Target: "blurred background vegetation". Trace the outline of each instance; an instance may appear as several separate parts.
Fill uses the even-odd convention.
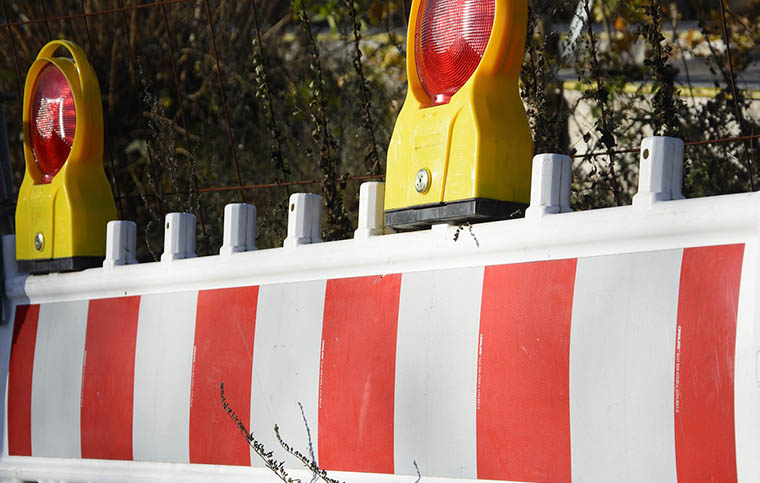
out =
[[[23,176],[21,101],[25,73],[42,45],[54,38],[69,38],[84,47],[100,81],[105,122],[104,164],[116,198],[120,218],[136,221],[147,243],[138,245],[140,261],[160,256],[163,214],[173,211],[194,212],[198,219],[198,254],[214,254],[221,244],[223,205],[244,200],[258,206],[258,247],[279,246],[285,235],[288,195],[298,190],[321,193],[326,204],[323,227],[325,240],[349,237],[355,225],[360,181],[384,174],[386,148],[406,92],[406,26],[411,0],[97,0],[0,0],[0,90],[17,96],[4,104],[16,187]],[[538,152],[559,152],[574,156],[573,207],[587,209],[629,203],[637,184],[637,148],[644,135],[673,135],[694,142],[760,134],[760,28],[760,1],[716,0],[679,1],[649,0],[554,1],[532,0],[521,88]],[[756,190],[758,138],[686,146],[685,194],[700,196]],[[591,21],[578,23],[576,49],[567,49],[574,37],[571,23],[577,12]],[[239,185],[265,185],[240,190]]]

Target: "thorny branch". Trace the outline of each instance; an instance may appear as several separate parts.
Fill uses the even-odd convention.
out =
[[[677,103],[676,98],[678,91],[675,86],[676,70],[668,61],[673,48],[669,45],[663,43],[665,39],[661,32],[663,21],[663,6],[659,0],[651,0],[646,7],[646,12],[652,20],[643,27],[643,34],[653,54],[643,61],[656,85],[652,103],[652,123],[655,135],[680,137],[680,128],[677,115]]]
[[[368,169],[367,174],[379,174],[380,162],[377,147],[377,143],[375,135],[375,127],[372,119],[371,108],[371,95],[364,72],[362,64],[362,54],[360,46],[361,38],[361,24],[354,5],[354,0],[343,0],[348,7],[353,29],[353,43],[354,51],[353,66],[359,79],[360,85],[360,91],[362,99],[362,124],[370,140],[369,152],[365,157],[365,163]]]
[[[220,399],[226,413],[230,417],[249,445],[269,469],[279,477],[283,482],[290,483],[304,483],[299,479],[291,478],[284,467],[284,462],[276,460],[273,456],[273,452],[267,451],[262,443],[255,439],[252,432],[249,433],[245,425],[242,421],[232,409],[224,395],[224,382],[219,382],[220,394]]]
[[[322,189],[326,204],[330,209],[327,216],[328,236],[332,238],[344,238],[351,231],[351,224],[346,211],[340,191],[346,186],[339,181],[337,152],[339,146],[329,130],[327,114],[327,100],[324,90],[324,84],[320,54],[316,40],[312,34],[311,23],[306,6],[305,0],[300,0],[298,14],[307,42],[311,47],[311,59],[310,68],[312,79],[309,85],[310,89],[310,115],[313,126],[312,137],[319,148],[319,167],[323,174],[322,183]]]
[[[247,441],[249,445],[271,471],[275,473],[281,480],[287,483],[304,483],[299,479],[290,477],[284,467],[284,461],[279,461],[273,457],[273,451],[267,451],[262,443],[255,439],[253,433],[248,431],[248,429],[231,407],[224,394],[224,383],[220,381],[219,385],[220,395],[220,399],[224,410]],[[274,429],[275,435],[280,445],[289,453],[301,461],[305,467],[312,471],[312,473],[321,479],[326,483],[343,483],[337,480],[328,477],[327,472],[319,467],[313,458],[308,458],[304,455],[287,444],[282,438],[279,432],[279,427],[275,424]],[[300,403],[299,404],[303,415],[303,409]],[[309,441],[311,441],[310,432],[309,430]],[[310,443],[310,450],[313,450]]]
[[[587,22],[587,31],[592,75],[596,84],[596,88],[589,93],[595,99],[600,110],[600,119],[597,123],[597,130],[601,135],[600,142],[604,145],[606,150],[610,152],[614,149],[616,143],[610,118],[608,111],[609,91],[605,85],[601,68],[598,58],[596,38],[593,32],[593,27],[591,22]],[[615,170],[615,161],[613,155],[609,154],[609,176],[616,205],[621,206],[622,204],[620,188]],[[591,18],[590,4],[590,0],[585,0],[585,7],[587,18]]]
[[[467,223],[460,224],[457,228],[454,234],[453,239],[454,242],[457,242],[463,229],[467,228],[471,236],[475,243],[478,248],[480,247],[479,241],[474,233],[472,224],[469,222],[465,222]]]
[[[258,18],[258,10],[255,3],[255,0],[251,0],[255,34],[253,41],[253,58],[254,72],[257,85],[256,96],[262,99],[268,129],[272,139],[271,152],[271,159],[275,167],[282,174],[282,179],[277,179],[278,182],[285,181],[289,178],[290,170],[283,157],[282,152],[282,138],[280,129],[276,121],[266,62],[263,49],[261,34],[261,30]]]
[[[275,424],[274,431],[277,439],[279,443],[287,452],[301,461],[304,466],[310,470],[326,483],[341,483],[340,481],[331,478],[327,476],[327,472],[319,467],[313,460],[311,460],[301,453],[293,448],[287,443],[282,438],[279,431],[279,427]]]
[[[299,400],[298,404],[302,417],[307,434],[307,438],[309,450],[309,456],[311,461],[315,462],[317,461],[315,456],[313,444],[311,434],[310,428],[305,414],[303,406]],[[317,472],[312,472],[312,479],[309,483],[314,483],[318,478]]]
[[[724,0],[719,0],[724,39],[730,74],[728,78],[731,90],[733,103],[734,107],[740,135],[744,135],[744,124],[741,109],[735,84],[736,78],[730,40],[730,36],[728,27],[726,21],[725,7]],[[744,151],[744,158],[747,171],[750,191],[754,191],[755,189],[753,176],[752,163],[749,153],[748,143],[743,141]]]

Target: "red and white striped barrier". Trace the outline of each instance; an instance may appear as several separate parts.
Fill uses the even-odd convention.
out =
[[[8,387],[8,455],[21,456],[239,465],[260,465],[220,406],[219,381],[225,381],[227,399],[269,449],[278,449],[271,430],[277,423],[286,439],[306,452],[306,431],[298,403],[303,405],[317,459],[326,470],[415,475],[415,462],[424,476],[530,481],[737,481],[737,445],[750,443],[736,437],[735,352],[737,325],[757,323],[738,317],[740,298],[757,296],[743,291],[744,243],[602,256],[147,295],[22,305],[16,308]]]
[[[569,211],[569,159],[554,155],[536,157],[531,204],[525,218],[463,227],[436,225],[430,230],[382,236],[382,185],[365,185],[361,190],[362,210],[355,239],[319,244],[318,199],[294,194],[285,248],[255,251],[255,208],[243,204],[226,209],[224,245],[219,256],[194,258],[193,215],[170,214],[162,263],[133,264],[135,226],[125,223],[110,226],[108,257],[102,269],[31,277],[15,272],[13,237],[3,239],[6,323],[0,325],[0,373],[8,373],[0,481],[116,482],[278,482],[249,448],[221,406],[219,382],[234,410],[292,475],[305,481],[312,476],[279,448],[271,428],[277,423],[284,438],[302,453],[311,454],[337,479],[373,483],[416,482],[418,469],[425,483],[471,483],[476,480],[606,482],[760,482],[760,257],[760,197],[758,193],[683,200],[680,190],[682,142],[667,138],[647,138],[642,145],[640,188],[631,206],[575,213]]]

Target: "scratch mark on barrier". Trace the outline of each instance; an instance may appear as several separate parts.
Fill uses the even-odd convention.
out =
[[[481,332],[480,337],[478,351],[477,377],[477,383],[476,406],[476,410],[480,410],[481,394],[481,385],[482,363],[483,339],[483,335]]]
[[[681,340],[682,326],[678,324],[677,331],[676,356],[675,383],[675,413],[679,415],[680,409],[680,378],[681,344]]]
[[[323,381],[324,361],[325,343],[324,338],[322,341],[320,355],[319,385],[318,408],[322,409],[323,387]]]

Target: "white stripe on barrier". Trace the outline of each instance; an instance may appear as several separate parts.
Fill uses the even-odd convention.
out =
[[[310,455],[306,428],[298,404],[302,403],[309,426],[313,450],[317,459],[320,350],[326,281],[320,281],[260,286],[254,339],[251,417],[253,432],[269,451],[274,451],[277,459],[287,461],[287,466],[297,468],[302,464],[281,449],[273,433],[274,424],[278,424],[282,436],[290,445],[305,455]],[[261,459],[251,451],[252,466],[263,466]]]
[[[396,361],[394,444],[394,461],[396,474],[416,474],[415,461],[423,475],[477,478],[476,429],[476,395],[477,357],[480,311],[484,268],[478,267],[450,270],[407,273],[402,277],[399,310]]]
[[[89,301],[84,301],[43,304],[40,309],[33,368],[31,415],[31,434],[32,456],[44,456],[77,458],[81,457],[80,428],[82,374],[83,370],[87,316]]]
[[[570,401],[572,478],[578,481],[676,481],[673,396],[674,358],[676,339],[676,323],[682,250],[652,252],[579,259],[577,268],[571,332],[570,361]]]
[[[734,392],[737,477],[738,481],[760,481],[760,410],[760,355],[760,326],[757,321],[758,307],[758,291],[757,276],[758,264],[755,262],[758,248],[757,242],[745,244],[737,311],[737,324],[735,354]]]
[[[133,457],[135,461],[189,462],[189,416],[197,292],[182,292],[169,294],[142,296],[140,304],[135,359],[133,427]]]

